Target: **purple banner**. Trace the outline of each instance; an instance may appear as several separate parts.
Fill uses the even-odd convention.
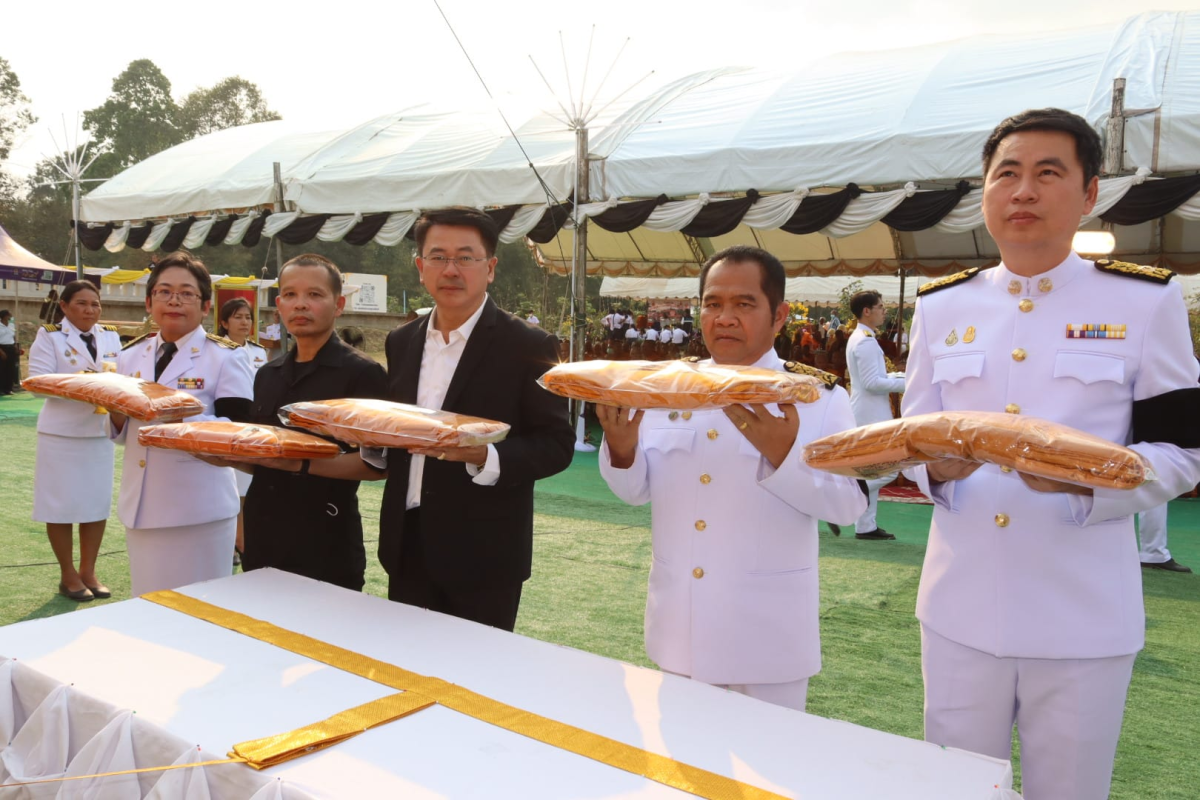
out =
[[[62,286],[76,279],[77,275],[74,271],[60,270],[50,270],[26,267],[0,266],[0,279],[6,280],[48,284],[56,286]],[[99,286],[100,281],[99,276],[84,276]]]

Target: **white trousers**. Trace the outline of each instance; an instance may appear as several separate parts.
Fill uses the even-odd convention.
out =
[[[868,505],[866,510],[856,522],[855,527],[856,533],[866,533],[874,531],[878,526],[876,521],[879,495],[881,489],[895,480],[895,474],[871,480],[865,481],[868,488]]]
[[[773,704],[790,708],[801,711],[805,711],[809,678],[799,680],[785,683],[761,684],[712,684],[718,687]],[[661,670],[665,673],[691,679],[689,676],[667,670]]]
[[[227,519],[194,525],[165,528],[125,528],[131,580],[131,592],[134,597],[151,592],[182,587],[192,583],[231,576],[232,572],[231,554],[236,539],[236,516]]]
[[[1172,558],[1167,546],[1168,505],[1165,503],[1142,512],[1138,513],[1138,526],[1140,546],[1140,560],[1144,563],[1164,563]]]
[[[1092,659],[999,658],[948,640],[922,625],[922,666],[925,688],[925,740],[939,745],[955,747],[1007,760],[1011,758],[1012,727],[1016,723],[1021,746],[1022,796],[1027,800],[1105,800],[1108,796],[1111,776],[1135,654]]]

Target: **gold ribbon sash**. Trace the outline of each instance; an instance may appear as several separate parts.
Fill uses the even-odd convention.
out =
[[[344,740],[366,729],[437,704],[504,729],[709,800],[783,800],[783,796],[664,756],[499,702],[438,678],[426,676],[173,591],[158,591],[141,598],[403,692],[338,714],[323,722],[280,735],[235,745],[233,753],[260,769]]]

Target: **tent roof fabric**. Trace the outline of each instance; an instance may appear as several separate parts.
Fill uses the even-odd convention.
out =
[[[0,266],[7,267],[56,272],[75,272],[75,270],[58,266],[37,256],[16,242],[4,229],[0,226]]]

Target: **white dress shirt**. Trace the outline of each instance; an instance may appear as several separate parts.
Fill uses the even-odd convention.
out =
[[[688,335],[684,329],[680,327],[674,329],[672,333],[672,344],[683,344]]]
[[[5,345],[14,345],[16,342],[16,331],[15,324],[11,321],[7,324],[0,324],[0,346]]]
[[[449,334],[447,342],[440,331],[436,330],[437,318],[436,306],[431,315],[421,362],[416,404],[421,407],[434,410],[440,410],[468,340],[480,318],[487,299],[485,294],[484,300],[472,316]],[[487,459],[482,469],[472,464],[465,465],[475,484],[491,486],[498,481],[500,474],[500,461],[494,445],[488,444],[487,449]],[[423,472],[425,456],[413,455],[411,459],[406,509],[411,509],[420,505]]]

